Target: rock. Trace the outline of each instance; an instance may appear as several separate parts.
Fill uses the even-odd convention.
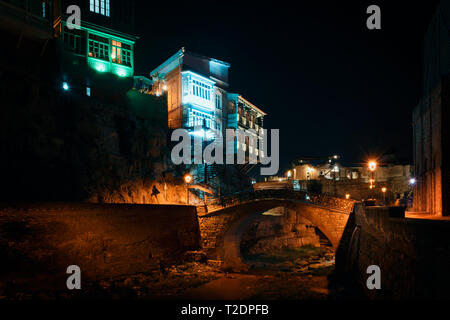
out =
[[[184,261],[193,262],[206,262],[207,260],[207,256],[205,252],[203,251],[187,251],[184,255]]]
[[[219,268],[223,266],[223,261],[219,260],[213,260],[209,259],[208,261],[207,259],[207,264],[212,267]]]

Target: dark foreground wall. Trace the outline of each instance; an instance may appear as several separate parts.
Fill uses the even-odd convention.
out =
[[[336,259],[337,270],[358,281],[370,297],[392,299],[429,298],[450,298],[450,243],[449,239],[450,229],[450,221],[399,218],[393,217],[393,209],[386,207],[365,207],[358,203],[346,229],[352,229],[352,235],[343,239],[347,243],[341,243]],[[368,276],[367,267],[371,265],[378,265],[381,270],[381,290],[368,290],[366,284]]]
[[[66,284],[66,268],[70,265],[78,265],[81,269],[83,282],[87,280],[98,280],[104,278],[149,271],[180,259],[187,250],[196,250],[200,244],[200,236],[196,210],[193,206],[106,204],[93,204],[76,203],[72,204],[43,204],[17,207],[11,206],[0,207],[0,287],[13,285],[28,291],[46,286],[50,289],[64,289]]]

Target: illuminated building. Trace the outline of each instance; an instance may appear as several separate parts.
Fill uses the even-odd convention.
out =
[[[168,102],[168,124],[170,129],[185,128],[192,132],[201,134],[208,140],[214,138],[217,133],[222,133],[226,124],[226,111],[224,107],[226,100],[226,95],[229,85],[229,63],[189,52],[182,48],[166,61],[152,71],[150,75],[154,83],[154,93],[159,94],[166,93]]]
[[[81,93],[85,92],[88,96],[101,97],[108,96],[110,92],[124,92],[132,86],[132,78],[134,74],[134,46],[136,38],[133,34],[134,1],[110,0],[61,0],[54,3],[54,33],[59,40],[60,60],[60,70],[61,80],[69,83],[70,87]],[[81,8],[81,27],[70,29],[67,24],[67,20],[70,15],[66,13],[67,6],[76,5]]]
[[[206,140],[212,140],[220,134],[225,137],[225,128],[240,129],[247,134],[259,137],[263,126],[263,118],[266,114],[239,94],[229,93],[229,71],[230,65],[226,62],[192,53],[182,48],[166,61],[152,71],[150,75],[154,83],[153,90],[156,94],[167,94],[169,119],[168,124],[171,129],[186,128],[194,135],[200,135]],[[249,142],[248,138],[243,146],[235,145],[235,152],[238,148],[249,149]],[[252,152],[256,153],[259,151],[255,148]]]
[[[394,164],[376,165],[374,171],[371,171],[368,165],[345,165],[341,162],[339,157],[332,156],[330,157],[316,157],[302,158],[297,160],[297,164],[291,169],[293,173],[292,180],[297,181],[301,189],[307,190],[312,188],[316,188],[322,192],[337,195],[344,198],[349,193],[352,199],[360,200],[374,196],[368,192],[372,189],[376,191],[375,195],[379,198],[384,197],[382,193],[385,193],[386,199],[393,201],[397,198],[408,198],[411,196],[412,186],[415,181],[411,176],[412,166],[408,164]],[[386,187],[386,192],[382,191],[382,187]]]
[[[150,73],[150,77],[153,82],[153,95],[167,95],[168,113],[168,125],[170,129],[184,128],[188,130],[192,136],[199,137],[203,140],[204,146],[208,143],[216,143],[226,136],[226,129],[240,129],[246,134],[257,137],[261,134],[265,113],[238,94],[229,92],[229,73],[230,63],[193,53],[182,48]],[[198,181],[207,182],[216,175],[215,164],[202,164],[191,170]],[[250,151],[256,154],[260,151],[256,148],[249,148],[249,141],[247,137],[243,145],[234,144],[234,149],[227,146],[228,150],[234,150],[234,154],[240,149],[246,151],[246,162]],[[237,166],[240,171],[245,173],[255,165],[249,166],[245,165]]]
[[[254,154],[259,155],[263,155],[263,151],[259,148],[259,145],[251,145],[250,141],[252,138],[256,141],[262,137],[263,123],[263,117],[267,114],[261,110],[240,95],[238,94],[227,94],[228,102],[228,109],[227,111],[228,115],[227,120],[228,122],[227,127],[237,130],[238,129],[245,134],[243,145],[239,145],[239,141],[234,145],[236,153],[239,148],[246,152],[246,155]]]

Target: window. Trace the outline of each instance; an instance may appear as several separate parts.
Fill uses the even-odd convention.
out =
[[[131,45],[125,44],[118,41],[113,40],[112,43],[112,51],[111,56],[112,62],[128,66],[131,66]]]
[[[193,80],[192,90],[192,94],[206,100],[211,100],[210,94],[211,86],[205,84],[196,80]]]
[[[214,122],[211,116],[205,113],[203,113],[196,111],[191,111],[189,114],[189,118],[188,125],[189,127],[200,126],[205,126],[212,129],[214,126]]]
[[[216,96],[216,108],[221,110],[222,108],[222,97],[221,93],[217,92],[215,98]]]
[[[110,15],[110,0],[90,0],[90,11],[93,12],[109,17]]]
[[[99,59],[108,60],[109,62],[109,42],[107,38],[105,38],[91,34],[89,36],[89,57],[97,58]]]
[[[45,18],[46,18],[46,5],[45,1],[42,1],[42,17]]]
[[[86,94],[87,96],[91,96],[91,88],[90,87],[86,87]]]
[[[84,33],[82,30],[78,30],[74,29],[71,30],[66,27],[64,27],[63,39],[64,43],[64,48],[69,51],[80,54],[85,54]]]

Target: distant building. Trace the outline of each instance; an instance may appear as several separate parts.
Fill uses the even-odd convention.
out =
[[[431,22],[426,36],[424,50],[424,93],[422,99],[413,111],[413,119],[414,173],[417,182],[414,192],[413,207],[415,211],[421,211],[441,215],[450,215],[450,133],[449,129],[450,121],[450,3],[446,1],[441,1]]]
[[[324,161],[310,161],[301,159],[293,168],[287,171],[283,177],[271,177],[266,181],[272,184],[277,183],[281,188],[288,185],[292,188],[314,192],[320,192],[335,195],[341,197],[348,195],[351,199],[360,200],[374,197],[381,200],[383,197],[382,187],[386,187],[386,192],[384,197],[387,201],[392,202],[398,198],[409,198],[412,192],[411,179],[412,165],[390,165],[378,166],[372,175],[367,166],[347,166],[340,164],[338,156],[333,156]],[[371,179],[373,179],[373,188],[370,190]],[[264,184],[258,187],[263,188]]]

